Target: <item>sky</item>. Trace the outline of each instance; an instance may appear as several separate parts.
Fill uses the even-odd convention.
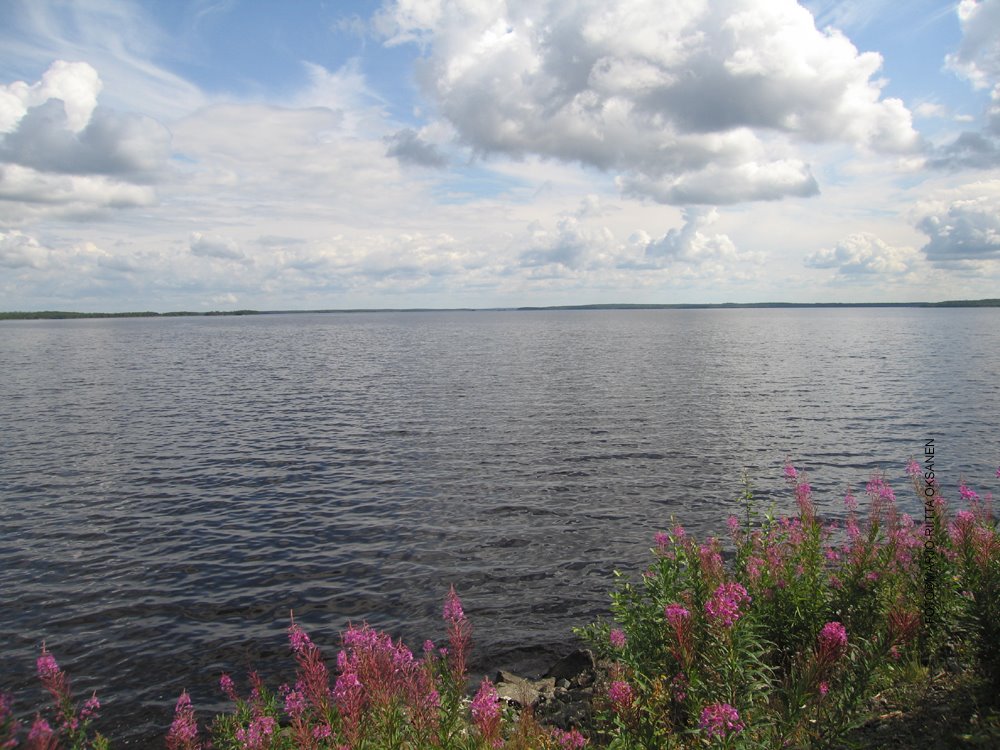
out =
[[[165,311],[500,307],[602,303],[899,302],[1000,297],[1000,0],[804,0],[293,0],[3,0],[0,4],[0,310]]]

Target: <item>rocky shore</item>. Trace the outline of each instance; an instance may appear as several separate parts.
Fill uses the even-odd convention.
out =
[[[534,716],[541,724],[565,730],[577,729],[587,737],[593,724],[595,687],[599,684],[604,670],[589,649],[578,649],[555,662],[541,677],[534,678],[521,676],[502,670],[498,671],[493,679],[501,700],[518,711],[530,708]]]

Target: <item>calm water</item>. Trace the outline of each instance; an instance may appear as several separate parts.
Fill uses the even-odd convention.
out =
[[[215,686],[219,673],[259,666],[274,685],[292,675],[284,635],[290,610],[332,658],[345,624],[365,620],[405,638],[413,646],[443,636],[439,611],[449,583],[456,584],[475,627],[476,668],[539,668],[572,645],[571,629],[605,612],[612,569],[633,569],[645,560],[652,535],[675,514],[700,534],[717,530],[736,505],[741,468],[749,467],[760,497],[790,506],[779,468],[787,455],[809,472],[822,512],[836,516],[845,484],[862,485],[872,470],[884,467],[904,498],[903,464],[934,437],[946,490],[964,475],[973,486],[990,490],[1000,455],[1000,309],[846,309],[443,313],[4,322],[0,333],[0,684],[18,691],[22,711],[32,707],[34,657],[43,638],[81,691],[97,688],[105,706],[103,727],[122,747],[147,744],[169,724],[174,699],[186,687],[200,709],[221,709]]]

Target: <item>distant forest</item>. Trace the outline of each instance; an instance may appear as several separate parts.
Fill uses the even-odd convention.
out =
[[[957,300],[937,302],[875,303],[784,303],[780,302],[701,304],[633,304],[619,303],[531,307],[499,308],[484,308],[483,311],[512,311],[650,309],[735,309],[786,308],[852,308],[893,307],[916,308],[951,307],[1000,307],[1000,298],[975,300]],[[53,311],[19,312],[0,312],[0,320],[72,319],[97,318],[144,318],[198,316],[234,316],[275,314],[405,312],[445,312],[458,310],[446,308],[409,308],[403,309],[373,308],[366,309],[281,310],[269,311],[244,310],[199,312],[183,311],[161,313],[148,311],[144,312],[122,312],[116,313]],[[460,308],[464,311],[473,311],[468,308]]]

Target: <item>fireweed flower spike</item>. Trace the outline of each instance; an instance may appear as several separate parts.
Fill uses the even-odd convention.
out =
[[[615,649],[620,650],[624,648],[627,642],[627,637],[624,631],[619,628],[611,630],[609,634],[609,640],[611,644]]]
[[[42,651],[36,663],[38,677],[47,691],[51,694],[56,703],[60,705],[71,698],[67,674],[60,669],[54,657],[47,650],[43,642]]]
[[[744,613],[743,606],[751,603],[751,598],[744,587],[740,583],[728,582],[720,585],[709,600],[705,602],[705,611],[711,621],[720,623],[727,628],[732,627]]]
[[[28,747],[32,750],[56,750],[58,747],[58,739],[48,722],[39,715],[37,714],[27,737]]]
[[[198,729],[193,707],[188,694],[185,690],[178,699],[175,708],[175,715],[166,739],[167,750],[200,750],[202,746],[198,739]]]
[[[616,680],[611,683],[608,690],[608,698],[612,705],[613,710],[619,715],[624,715],[632,705],[635,696],[632,686],[627,682],[620,680]]]
[[[466,661],[471,643],[471,625],[465,617],[461,602],[455,591],[454,586],[451,586],[443,610],[443,614],[449,639],[449,659],[453,678],[458,685],[464,684]]]
[[[744,725],[740,720],[738,711],[728,703],[714,703],[706,706],[701,712],[699,726],[711,737],[724,738],[743,729]]]
[[[492,747],[497,748],[502,747],[502,741],[500,737],[501,715],[498,691],[489,679],[484,679],[470,705],[473,722],[482,736]]]
[[[819,634],[817,641],[817,659],[824,664],[831,664],[835,662],[846,653],[848,640],[845,627],[841,623],[833,621],[825,624]]]

